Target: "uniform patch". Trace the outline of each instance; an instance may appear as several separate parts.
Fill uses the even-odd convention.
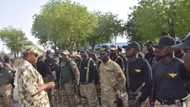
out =
[[[173,78],[175,78],[177,75],[177,73],[168,73],[169,76]]]
[[[135,69],[135,72],[139,73],[143,70],[138,69]]]

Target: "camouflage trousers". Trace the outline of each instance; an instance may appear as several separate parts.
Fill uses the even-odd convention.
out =
[[[84,84],[86,85],[81,84],[80,86],[80,90],[81,96],[87,98],[84,100],[87,100],[82,102],[83,107],[97,107],[97,97],[96,88],[94,83],[89,83],[91,84]]]
[[[25,97],[20,97],[18,101],[20,106],[21,107],[50,107],[50,104],[49,99],[47,93],[48,92],[42,91],[40,93],[32,97],[28,95],[28,98],[26,95],[28,94],[25,94]]]
[[[0,87],[0,107],[12,107],[12,87],[9,83],[8,85],[4,85]]]
[[[62,88],[60,88],[58,94],[59,92],[59,96],[57,97],[59,97],[60,105],[63,105],[60,107],[76,107],[76,102],[77,104],[76,99],[74,87],[74,83],[71,81],[68,82],[63,84],[65,85],[60,87]]]
[[[102,89],[101,93],[101,97],[102,107],[116,107],[116,102],[115,104],[116,98],[116,93],[112,90],[104,91],[104,89]]]

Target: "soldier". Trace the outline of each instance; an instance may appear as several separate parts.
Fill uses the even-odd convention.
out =
[[[122,58],[118,53],[118,51],[116,47],[112,47],[110,50],[110,56],[111,60],[115,61],[118,65],[119,64],[123,72],[124,70],[124,62]]]
[[[102,62],[100,65],[100,77],[101,93],[101,97],[102,107],[115,107],[118,105],[115,102],[119,95],[118,95],[123,89],[124,86],[125,88],[126,80],[125,76],[119,65],[115,62],[110,59],[108,50],[107,50],[104,48],[103,48],[100,53],[100,55]],[[126,105],[123,107],[127,107],[127,105]]]
[[[97,70],[97,66],[93,59],[89,57],[86,51],[80,51],[81,59],[82,57],[81,63],[79,68],[81,76],[80,74],[80,88],[81,96],[85,97],[87,101],[87,103],[82,106],[86,107],[84,106],[89,107],[96,107],[97,105],[97,99],[96,88],[99,87],[99,75]]]
[[[152,71],[150,65],[146,59],[139,57],[138,52],[139,54],[140,49],[140,45],[137,42],[133,41],[131,42],[130,42],[126,48],[126,56],[128,60],[127,59],[126,68],[126,73],[125,71],[127,78],[127,89],[129,97],[129,107],[140,107],[140,105],[143,106],[142,102],[146,100],[146,99],[150,94],[150,89],[152,77]]]
[[[99,67],[101,63],[101,61],[97,56],[95,52],[90,52],[89,57],[93,59],[96,64],[96,65],[98,71],[98,75],[100,71],[99,72]],[[101,89],[99,84],[96,88],[97,96],[99,105],[101,105]]]
[[[54,81],[55,79],[53,75],[52,67],[51,66],[53,65],[54,61],[52,58],[46,56],[49,56],[47,55],[45,56],[44,54],[42,57],[41,55],[38,59],[36,66],[37,70],[42,76],[45,83],[48,82]],[[53,106],[53,99],[54,95],[53,90],[49,90],[47,91],[50,102],[50,105]]]
[[[184,72],[185,70],[185,68],[183,62],[179,59],[175,57],[174,57],[172,48],[170,47],[175,44],[175,40],[172,37],[168,36],[164,36],[162,37],[161,37],[159,42],[158,45],[156,45],[154,46],[158,53],[159,59],[158,63],[153,66],[154,85],[154,98],[156,99],[155,106],[156,107],[182,107],[182,98],[184,98],[187,94],[185,90],[185,82],[184,77],[188,74]]]
[[[61,68],[60,69],[59,87],[60,85],[61,94],[63,98],[63,107],[76,107],[77,101],[76,103],[75,94],[75,90],[76,88],[74,87],[78,87],[79,83],[79,79],[80,75],[79,70],[76,63],[72,60],[71,59],[69,56],[69,53],[66,49],[62,54],[62,58],[59,60],[61,61],[60,64]],[[62,101],[62,98],[61,99]]]
[[[22,58],[17,68],[15,81],[18,82],[15,84],[17,84],[15,88],[17,89],[18,97],[18,99],[20,107],[50,107],[50,105],[47,93],[45,90],[54,88],[55,87],[55,83],[53,82],[49,82],[45,84],[39,72],[35,69],[33,65],[35,65],[37,62],[38,55],[34,48],[28,48],[30,49],[26,49],[26,50],[23,54],[23,60]]]
[[[178,59],[183,59],[184,53],[183,49],[179,48],[174,48],[174,53],[175,57],[180,58]],[[182,41],[181,42],[178,38],[178,40],[176,40],[176,45],[181,43]]]
[[[147,49],[147,54],[146,52],[145,57],[148,61],[151,66],[154,62],[154,57],[155,59],[154,54],[153,43],[149,41],[149,43],[148,41],[145,45]]]
[[[7,69],[5,67],[2,62],[1,64],[0,62],[0,100],[1,98],[0,103],[0,107],[10,107],[14,106],[12,104],[11,94],[12,96],[11,92],[12,94],[12,85],[11,83],[13,79],[13,75],[12,75],[11,71],[10,71]]]
[[[189,32],[184,40],[185,41],[181,43],[174,46],[174,48],[180,49],[181,51],[181,49],[184,50],[184,54],[183,58],[185,67],[186,68],[186,72],[188,72],[189,74],[190,70],[190,34]],[[184,105],[184,107],[189,107],[190,105],[190,96],[188,96],[182,100],[185,100]],[[188,85],[188,89],[190,85],[188,83],[187,87]]]

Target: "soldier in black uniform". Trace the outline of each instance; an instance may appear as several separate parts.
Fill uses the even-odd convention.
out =
[[[148,41],[145,45],[147,49],[148,52],[145,54],[145,57],[149,62],[151,66],[154,62],[154,57],[155,59],[154,54],[154,50],[152,44],[153,46],[153,43],[149,41],[149,43]]]
[[[138,52],[139,54],[140,49],[140,45],[137,42],[133,41],[131,42],[130,42],[126,48],[126,56],[128,60],[126,64],[126,73],[125,71],[127,78],[127,89],[129,96],[129,107],[139,107],[143,105],[144,103],[141,102],[145,101],[150,94],[150,89],[151,83],[152,73],[150,65],[146,59],[139,57]]]
[[[158,53],[157,55],[158,55],[160,59],[157,64],[156,63],[153,67],[154,85],[154,98],[156,99],[155,106],[156,107],[163,107],[161,106],[168,107],[182,107],[182,101],[181,103],[182,98],[186,96],[187,94],[184,87],[186,82],[184,79],[185,78],[187,73],[185,71],[184,63],[179,59],[175,57],[174,57],[172,48],[170,47],[175,44],[175,40],[172,37],[168,36],[164,36],[160,38],[159,44],[154,46]]]
[[[96,88],[99,87],[99,76],[96,63],[95,62],[92,58],[89,57],[86,51],[82,50],[81,52],[80,50],[81,59],[82,57],[81,63],[79,67],[80,75],[80,88],[81,96],[84,96],[86,99],[87,103],[83,103],[85,104],[82,106],[89,107],[94,107],[98,106],[95,104],[97,104],[96,99],[97,99],[96,94],[97,96],[96,92]]]
[[[185,75],[189,77],[186,78],[190,79],[190,75],[189,75],[190,71],[190,34],[189,32],[184,40],[185,41],[174,46],[172,46],[176,49],[184,50],[184,54],[183,58],[186,71],[186,72],[189,74]],[[184,107],[189,107],[190,105],[190,96],[187,97],[183,99],[184,101]],[[190,80],[186,83],[186,88],[189,93],[190,91]]]
[[[118,51],[116,47],[111,47],[110,52],[110,56],[111,60],[115,61],[116,63],[120,65],[121,68],[124,72],[124,62],[122,58],[118,53]]]
[[[182,59],[184,54],[184,51],[180,48],[174,48],[174,53],[175,57],[180,58],[178,59]],[[182,41],[181,42],[178,38],[178,40],[176,40],[176,45],[180,44]]]

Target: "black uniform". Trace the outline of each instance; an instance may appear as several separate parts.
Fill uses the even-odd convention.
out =
[[[126,70],[126,74],[128,79],[127,81],[128,85],[127,87],[129,92],[128,91],[129,95],[129,101],[131,96],[130,93],[132,93],[133,95],[133,93],[137,95],[134,95],[135,97],[138,96],[139,93],[141,93],[140,97],[137,99],[139,103],[140,103],[146,99],[150,94],[150,90],[152,77],[152,71],[150,65],[146,59],[142,58],[137,58],[136,60],[129,62],[127,62],[126,66],[127,66]]]
[[[184,80],[187,75],[185,74],[185,70],[184,65],[182,61],[176,58],[172,58],[170,59],[172,60],[165,64],[159,62],[158,64],[153,67],[154,79],[154,93],[156,100],[157,100],[163,104],[169,105],[171,104],[175,104],[176,99],[177,100],[180,100],[187,95],[186,91],[185,90],[185,85],[186,81]]]
[[[97,84],[99,80],[99,74],[98,73],[96,64],[93,59],[89,58],[88,60],[82,60],[79,68],[80,74],[80,82],[81,84],[85,84],[95,82],[93,83]],[[88,75],[87,72],[87,70],[88,71]],[[88,70],[89,69],[89,72]]]
[[[153,64],[154,60],[154,53],[152,52],[147,52],[149,53],[145,54],[145,58],[147,59],[151,66]]]

